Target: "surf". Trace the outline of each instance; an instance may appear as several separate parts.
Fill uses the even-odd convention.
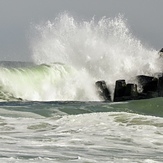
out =
[[[91,87],[88,88],[87,86],[92,84],[90,80],[88,80],[87,84],[89,85],[85,86],[85,81],[83,80],[79,82],[78,81],[80,75],[81,75],[86,79],[87,77],[85,72],[79,71],[81,72],[77,71],[72,67],[61,63],[55,63],[51,64],[44,64],[27,67],[17,68],[9,68],[1,67],[0,70],[0,96],[1,100],[20,100],[43,101],[53,101],[76,100],[87,100],[94,99],[91,97],[91,93],[95,93]]]
[[[53,20],[38,24],[31,25],[30,48],[34,65],[25,67],[0,67],[0,89],[1,99],[6,100],[15,99],[19,99],[37,101],[64,101],[68,100],[73,101],[96,101],[100,100],[95,89],[95,82],[99,80],[105,80],[112,94],[114,91],[115,81],[119,79],[124,79],[128,82],[133,77],[137,75],[150,75],[158,72],[162,72],[163,67],[162,60],[155,49],[144,46],[139,39],[132,35],[126,19],[121,14],[114,18],[110,18],[104,17],[99,20],[93,18],[89,21],[76,19],[72,16],[66,13],[62,13]]]

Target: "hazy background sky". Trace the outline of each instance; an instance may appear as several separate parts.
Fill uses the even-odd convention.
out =
[[[146,45],[157,50],[163,47],[163,9],[163,0],[0,0],[0,60],[9,60],[30,61],[29,39],[28,35],[30,31],[30,23],[39,23],[42,21],[53,20],[58,14],[62,12],[67,11],[74,17],[79,19],[90,20],[94,15],[97,20],[104,16],[112,18],[116,16],[120,13],[124,15],[130,27],[130,31],[134,34],[133,35],[139,39]]]

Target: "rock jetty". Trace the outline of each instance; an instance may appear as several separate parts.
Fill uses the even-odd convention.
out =
[[[111,99],[111,92],[107,86],[106,82],[104,80],[100,81],[98,81],[95,83],[97,90],[97,92],[100,98],[105,101],[110,101],[117,102],[131,100],[147,99],[157,97],[163,97],[163,73],[157,73],[152,76],[143,75],[139,75],[135,77],[136,79],[136,84],[134,83],[126,83],[125,79],[122,79],[115,81],[115,87],[113,97],[113,99]]]

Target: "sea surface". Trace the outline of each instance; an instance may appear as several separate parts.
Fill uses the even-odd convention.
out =
[[[47,163],[51,162],[58,163],[67,163],[71,162],[86,163],[163,163],[163,97],[140,100],[127,101],[123,102],[106,102],[101,99],[98,94],[95,86],[95,82],[101,80],[105,80],[112,97],[114,93],[115,81],[119,79],[125,79],[126,83],[132,83],[136,84],[135,75],[147,75],[152,76],[156,73],[163,73],[163,58],[159,55],[157,50],[147,47],[130,32],[126,19],[120,15],[114,18],[103,18],[99,20],[82,21],[74,19],[70,14],[63,13],[52,21],[43,22],[40,24],[32,24],[30,40],[31,62],[9,61],[0,61],[0,163]],[[139,92],[141,89],[138,85]]]
[[[147,100],[131,101],[118,103],[96,102],[67,101],[45,102],[0,102],[0,162],[5,163],[16,163],[29,162],[33,163],[38,162],[47,162],[66,163],[70,162],[89,163],[103,162],[114,163],[130,162],[141,163],[159,163],[163,162],[163,98],[155,98]]]

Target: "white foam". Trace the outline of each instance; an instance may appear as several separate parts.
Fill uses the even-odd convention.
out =
[[[70,65],[79,70],[84,69],[89,75],[89,76],[95,80],[99,80],[103,79],[107,81],[110,85],[114,84],[115,80],[122,78],[129,79],[134,76],[140,74],[150,74],[162,71],[162,60],[160,60],[156,50],[143,46],[140,40],[139,40],[133,36],[128,27],[127,22],[124,17],[120,15],[112,19],[105,17],[98,21],[96,21],[93,19],[89,21],[80,21],[76,20],[71,16],[67,14],[63,14],[52,21],[48,21],[44,24],[39,25],[35,26],[35,32],[36,34],[32,41],[31,45],[33,54],[33,59],[36,63],[40,63],[61,62]]]
[[[163,148],[162,143],[163,139],[162,136],[163,132],[162,125],[162,118],[148,116],[144,116],[135,114],[120,112],[116,113],[94,113],[75,115],[66,115],[59,119],[47,118],[14,118],[7,118],[3,117],[3,121],[7,124],[1,127],[1,134],[0,149],[6,156],[15,158],[19,155],[19,159],[25,157],[30,159],[30,157],[36,157],[34,162],[44,161],[48,158],[54,161],[68,162],[69,161],[77,161],[81,162],[85,161],[98,162],[126,162],[161,162]],[[10,130],[4,129],[5,126],[10,128]]]
[[[163,59],[159,57],[156,50],[146,48],[142,45],[140,40],[136,39],[129,30],[126,20],[120,15],[112,19],[105,17],[98,21],[93,20],[87,21],[78,21],[68,14],[63,14],[51,21],[48,21],[44,24],[36,25],[34,29],[34,34],[32,35],[31,44],[34,62],[38,64],[44,63],[48,64],[24,69],[15,68],[15,69],[0,68],[0,81],[1,91],[0,98],[4,100],[20,100],[18,99],[37,101],[64,101],[68,100],[87,101],[100,100],[96,92],[95,86],[95,82],[99,80],[105,80],[113,94],[114,88],[115,80],[122,79],[130,80],[134,76],[142,74],[150,75],[156,72],[162,72],[162,63]]]

